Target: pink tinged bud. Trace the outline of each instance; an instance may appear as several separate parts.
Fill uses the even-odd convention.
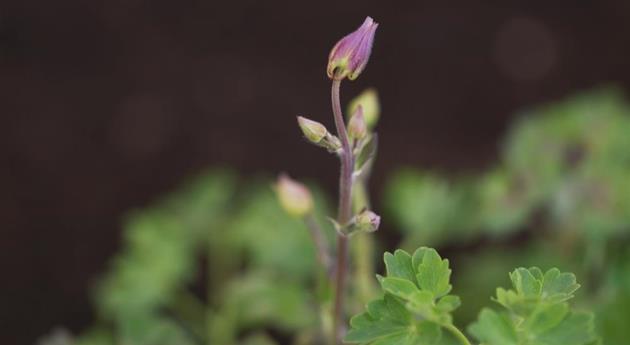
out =
[[[304,185],[292,179],[285,174],[281,174],[278,179],[274,187],[281,207],[289,214],[296,217],[304,217],[313,211],[314,207],[312,196],[308,188]]]
[[[379,23],[374,22],[372,18],[367,17],[362,25],[355,31],[344,37],[334,46],[329,55],[327,74],[330,79],[341,80],[347,77],[351,80],[356,79],[366,66],[370,56],[375,33]]]
[[[377,122],[380,115],[380,105],[377,92],[374,88],[370,88],[364,91],[350,102],[348,109],[347,114],[354,114],[358,106],[361,105],[362,107],[364,118],[368,128],[373,129]]]
[[[364,118],[362,106],[360,104],[355,110],[354,114],[353,114],[348,123],[348,135],[353,139],[360,140],[364,138],[367,134],[367,125]]]
[[[365,210],[356,216],[356,224],[360,231],[371,232],[375,231],[379,228],[380,224],[380,216],[373,212],[369,210]]]

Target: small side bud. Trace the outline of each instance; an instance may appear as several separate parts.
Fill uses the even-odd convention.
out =
[[[301,116],[297,116],[299,126],[303,133],[306,138],[311,142],[317,144],[325,138],[328,132],[325,126],[320,123],[306,118]]]
[[[376,231],[379,227],[380,223],[380,216],[373,212],[369,210],[363,210],[362,212],[355,216],[355,223],[356,231],[368,232],[372,232]]]
[[[380,223],[380,216],[369,210],[365,209],[353,217],[348,224],[344,225],[339,224],[334,219],[329,219],[332,223],[338,233],[344,236],[350,236],[360,232],[373,232],[379,229]]]
[[[315,144],[321,147],[325,148],[330,152],[334,153],[339,151],[341,148],[341,143],[339,139],[335,136],[329,133],[325,126],[320,123],[306,118],[301,116],[297,116],[298,124],[304,135],[306,139]]]
[[[351,117],[348,123],[348,135],[353,139],[360,140],[364,138],[367,134],[367,126],[364,117],[362,107],[360,104],[356,109],[355,113]]]
[[[364,118],[368,128],[373,129],[378,121],[380,114],[380,104],[377,91],[373,88],[369,88],[364,91],[352,100],[349,105],[347,114],[354,114],[359,105],[362,107]]]
[[[299,217],[304,217],[313,211],[314,207],[313,199],[309,190],[306,186],[292,179],[287,174],[281,174],[278,178],[274,188],[280,204],[285,211],[292,216]]]
[[[355,31],[342,38],[333,48],[330,53],[327,69],[327,74],[329,78],[336,80],[341,80],[347,77],[348,79],[353,80],[357,78],[366,66],[370,56],[375,33],[379,23],[374,22],[372,18],[366,17],[364,23]]]

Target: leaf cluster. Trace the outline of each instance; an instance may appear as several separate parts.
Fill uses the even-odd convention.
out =
[[[394,254],[386,253],[384,259],[387,270],[386,277],[377,276],[384,295],[367,304],[366,311],[352,318],[350,322],[351,328],[344,340],[348,343],[371,345],[397,344],[404,345],[451,344],[455,343],[470,344],[462,332],[455,327],[451,313],[461,305],[459,297],[451,294],[449,260],[442,259],[434,249],[421,247],[411,255],[402,250],[397,250]],[[469,327],[469,332],[484,345],[588,345],[598,343],[592,314],[572,311],[568,302],[579,287],[574,274],[561,272],[555,267],[544,273],[538,267],[518,268],[509,274],[513,289],[498,288],[495,301],[504,308],[500,312],[486,307],[480,313],[477,321]]]
[[[352,318],[350,322],[351,328],[344,341],[351,343],[380,345],[389,344],[440,344],[442,337],[442,327],[446,325],[452,325],[452,319],[451,312],[460,305],[459,297],[449,294],[452,288],[450,281],[451,272],[448,260],[442,259],[434,249],[423,247],[411,254],[399,249],[393,253],[386,253],[384,257],[387,273],[385,277],[377,277],[384,293],[382,297],[370,302],[367,306],[367,311]]]
[[[537,210],[545,209],[546,223],[560,228],[572,230],[588,238],[620,236],[630,228],[630,151],[630,107],[617,89],[603,88],[575,96],[560,102],[530,109],[522,113],[511,128],[503,146],[501,161],[493,168],[482,174],[465,177],[448,177],[435,173],[404,169],[393,176],[386,188],[385,198],[388,214],[408,236],[406,248],[428,243],[434,245],[474,238],[484,234],[501,235],[512,233],[526,227]]]
[[[595,344],[598,340],[594,331],[594,319],[592,314],[572,311],[567,301],[573,297],[573,293],[580,287],[572,273],[563,273],[554,267],[544,273],[537,267],[527,268],[518,268],[510,273],[510,279],[514,288],[508,290],[501,288],[497,289],[495,301],[505,308],[501,311],[497,311],[487,308],[483,309],[479,315],[478,320],[469,327],[469,332],[484,345],[554,345],[573,344],[578,345]]]

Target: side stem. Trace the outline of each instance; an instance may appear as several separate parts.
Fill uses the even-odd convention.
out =
[[[342,225],[348,224],[352,216],[351,202],[352,190],[352,176],[354,168],[354,159],[348,138],[340,103],[340,88],[341,80],[333,79],[331,93],[331,100],[335,123],[338,135],[342,144],[341,163],[339,189],[339,205],[337,222]],[[343,336],[344,328],[344,311],[343,311],[347,269],[348,245],[348,238],[342,234],[337,234],[337,257],[335,285],[335,300],[334,305],[333,332],[336,342],[340,343]]]
[[[328,246],[324,237],[323,232],[315,216],[312,213],[305,216],[304,220],[309,230],[309,232],[314,243],[316,248],[316,257],[318,262],[321,267],[323,272],[325,272],[328,277],[331,272],[331,260]]]
[[[472,345],[466,336],[456,327],[452,324],[447,324],[443,325],[443,327],[450,331],[457,339],[462,345]]]

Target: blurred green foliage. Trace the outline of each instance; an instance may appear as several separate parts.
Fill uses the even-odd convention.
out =
[[[403,249],[412,250],[421,246],[436,246],[451,259],[454,270],[452,295],[461,296],[462,305],[443,302],[444,309],[438,309],[445,290],[431,296],[431,308],[424,308],[417,300],[418,313],[431,314],[424,333],[442,339],[440,344],[454,343],[451,335],[437,330],[432,323],[447,322],[463,326],[475,322],[469,333],[488,344],[505,343],[500,329],[493,329],[496,320],[504,319],[509,334],[513,326],[504,315],[521,315],[524,309],[516,306],[524,293],[513,274],[528,275],[520,269],[508,277],[514,267],[542,267],[542,271],[525,270],[534,277],[552,267],[576,273],[583,285],[574,303],[577,309],[596,310],[596,326],[606,345],[624,345],[630,337],[630,238],[630,107],[617,89],[606,88],[578,95],[563,101],[525,111],[508,132],[499,161],[486,172],[455,177],[416,169],[402,169],[389,178],[382,203],[385,223],[401,230]],[[122,250],[115,256],[94,292],[96,315],[94,326],[77,336],[57,332],[42,340],[41,344],[123,345],[211,344],[232,345],[313,344],[317,339],[319,298],[321,291],[317,291],[314,249],[303,221],[286,216],[277,203],[267,178],[244,181],[228,170],[214,170],[193,179],[179,190],[151,206],[131,213],[124,223]],[[368,309],[369,317],[353,322],[349,340],[360,343],[371,341],[370,320],[386,316],[385,309],[398,310],[400,300],[415,298],[398,295],[409,284],[391,281],[382,286],[387,293]],[[506,302],[504,293],[494,308],[478,312],[491,303],[496,286],[507,286],[512,279],[514,295]],[[407,256],[396,251],[386,264],[388,277],[400,275],[396,267]],[[331,214],[321,192],[315,192],[320,223],[329,225],[323,214]],[[551,311],[537,314],[563,322],[568,315],[557,302]],[[397,313],[397,322],[403,324],[415,316]],[[396,330],[389,329],[379,336],[396,338]],[[332,238],[334,231],[330,225],[325,232]],[[592,340],[590,331],[579,340]],[[576,327],[586,332],[576,318]],[[428,288],[414,285],[420,292]]]
[[[107,273],[101,278],[94,295],[98,320],[93,327],[77,337],[63,337],[63,344],[94,345],[124,344],[137,345],[197,344],[202,343],[264,345],[274,344],[278,333],[297,344],[311,338],[311,331],[317,328],[316,302],[311,293],[315,266],[314,251],[305,225],[299,220],[287,216],[279,206],[267,178],[241,182],[231,171],[211,171],[191,180],[181,189],[150,207],[132,212],[125,221],[122,251],[114,257]],[[329,211],[321,192],[316,192],[315,196],[320,212]],[[58,331],[42,342],[59,339]]]
[[[511,128],[505,141],[500,160],[490,171],[477,175],[448,177],[432,172],[408,169],[399,172],[389,180],[385,200],[386,218],[395,223],[405,236],[405,248],[428,245],[458,248],[451,256],[456,267],[462,267],[456,275],[455,293],[460,294],[465,304],[456,312],[456,318],[468,324],[487,300],[479,301],[479,295],[491,296],[495,286],[505,283],[505,272],[515,266],[534,265],[545,267],[557,266],[577,273],[584,280],[585,289],[577,305],[597,310],[597,324],[606,344],[625,344],[630,337],[630,330],[620,325],[630,323],[629,290],[621,277],[630,277],[626,250],[630,232],[630,107],[618,89],[603,88],[571,97],[563,101],[525,111]]]

